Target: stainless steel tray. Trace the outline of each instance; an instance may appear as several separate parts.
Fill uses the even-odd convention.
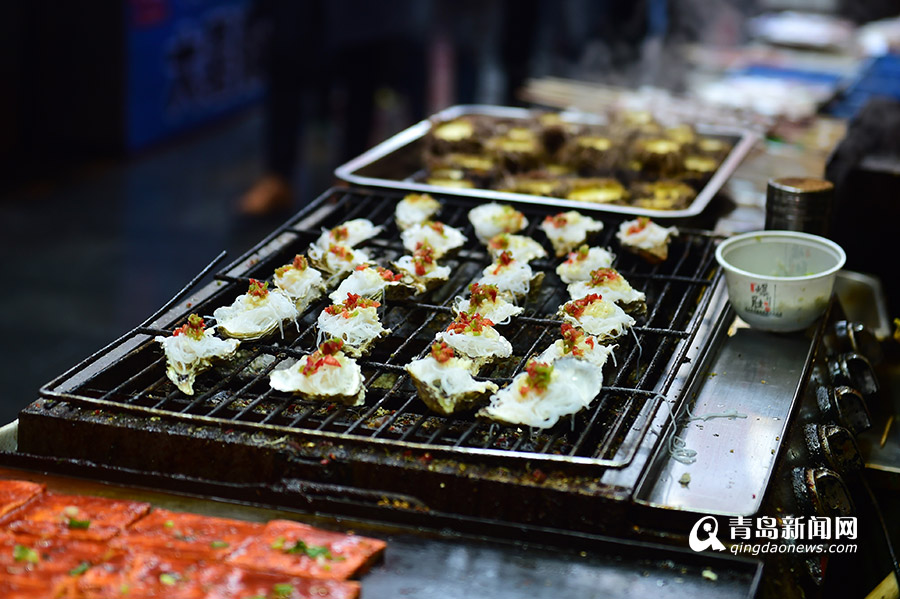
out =
[[[692,217],[701,214],[714,196],[735,170],[759,138],[757,133],[744,129],[691,123],[701,134],[731,138],[733,148],[706,185],[700,191],[689,207],[679,210],[658,210],[627,206],[589,203],[536,195],[504,192],[486,189],[461,189],[432,185],[414,180],[423,170],[422,158],[422,142],[435,121],[449,120],[467,115],[478,115],[506,119],[528,119],[534,115],[534,111],[520,108],[484,105],[458,105],[447,108],[388,139],[336,169],[335,174],[339,179],[355,185],[464,196],[493,200],[551,205],[563,208],[672,219]],[[606,120],[601,116],[588,113],[568,111],[560,114],[565,121],[581,124],[603,124]]]

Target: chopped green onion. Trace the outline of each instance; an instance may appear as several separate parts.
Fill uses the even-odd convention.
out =
[[[173,586],[177,584],[178,580],[178,576],[168,573],[163,573],[159,575],[159,580],[161,584],[168,586]]]
[[[294,587],[289,584],[275,584],[273,587],[273,597],[276,599],[287,599],[294,591]]]
[[[72,576],[78,576],[84,573],[91,565],[91,562],[83,561],[77,566],[68,572]]]
[[[216,549],[226,548],[229,547],[229,543],[219,540],[215,540],[210,543],[210,547]]]
[[[38,563],[40,559],[38,552],[35,550],[26,546],[17,544],[14,548],[13,553],[14,560],[18,562],[25,561],[31,563]]]
[[[68,529],[80,529],[85,530],[89,528],[91,521],[89,520],[79,520],[71,517],[68,521]]]
[[[175,521],[169,520],[164,523],[164,527],[167,528],[173,528],[174,526],[174,522]]]
[[[278,550],[282,549],[286,540],[284,537],[278,537],[271,543],[270,547],[273,549]]]

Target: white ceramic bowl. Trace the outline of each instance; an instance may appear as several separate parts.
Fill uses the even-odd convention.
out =
[[[734,236],[721,243],[716,250],[716,259],[724,269],[729,298],[737,314],[752,327],[765,330],[785,332],[805,329],[822,315],[828,304],[837,273],[843,266],[846,260],[845,252],[839,245],[825,238],[805,233],[789,231],[757,231]]]

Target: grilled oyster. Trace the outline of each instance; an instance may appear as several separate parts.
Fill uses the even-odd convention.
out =
[[[391,329],[385,329],[381,324],[376,309],[381,305],[378,301],[372,300],[350,293],[343,302],[326,307],[320,314],[317,320],[317,325],[320,331],[320,335],[331,338],[340,338],[344,343],[343,350],[350,356],[357,357],[366,354],[373,343],[380,338],[389,334]]]
[[[441,204],[428,194],[415,194],[407,194],[397,205],[395,211],[395,221],[399,229],[403,230],[424,222],[432,218],[441,209]]]
[[[418,392],[419,398],[432,410],[443,415],[448,415],[473,408],[488,395],[497,391],[499,386],[491,382],[478,382],[471,375],[474,365],[468,358],[456,357],[453,349],[444,342],[432,344],[429,356],[414,361],[405,366]]]
[[[347,274],[360,265],[370,263],[371,259],[368,253],[361,249],[356,249],[346,245],[336,244],[330,244],[326,249],[313,243],[308,250],[309,259],[313,266],[332,276],[341,276]]]
[[[528,226],[528,221],[524,214],[507,204],[499,204],[494,202],[480,205],[470,210],[467,217],[474,227],[476,236],[482,244],[486,244],[497,235],[504,233],[516,233]]]
[[[542,282],[544,275],[543,271],[534,272],[526,261],[516,260],[509,251],[503,251],[492,264],[484,269],[478,283],[482,285],[492,285],[502,292],[507,292],[517,298],[523,298],[538,288]]]
[[[351,406],[363,405],[365,396],[365,391],[360,366],[343,352],[344,342],[340,339],[330,339],[320,345],[316,351],[302,358],[289,368],[273,371],[269,376],[270,387],[279,391],[298,393],[306,400],[332,401]]]
[[[323,249],[327,249],[333,244],[346,246],[352,248],[366,240],[376,236],[382,231],[382,227],[376,226],[368,219],[360,218],[347,221],[329,230],[324,230],[315,243],[315,245]]]
[[[410,255],[403,256],[394,262],[393,266],[403,275],[403,282],[414,287],[420,293],[424,293],[439,286],[448,280],[452,270],[447,266],[441,266],[435,261],[433,248],[428,243],[424,243]]]
[[[591,272],[599,268],[611,266],[615,258],[611,252],[603,248],[581,245],[577,250],[570,252],[566,260],[556,268],[556,272],[564,283],[570,284],[577,281],[590,280]]]
[[[567,357],[550,363],[543,363],[532,360],[527,364],[526,371],[517,375],[509,385],[491,396],[489,405],[478,412],[477,416],[512,425],[519,425],[545,429],[553,426],[564,416],[575,414],[590,405],[601,389],[603,381],[601,370],[587,362]]]
[[[626,279],[615,269],[609,268],[599,268],[591,272],[591,278],[586,281],[580,281],[569,284],[567,290],[573,300],[582,298],[593,293],[601,295],[604,300],[618,303],[626,312],[641,314],[646,312],[646,297],[644,293],[634,289]]]
[[[174,331],[172,337],[156,336],[154,340],[161,344],[167,360],[166,376],[186,395],[194,395],[193,384],[197,375],[210,367],[214,359],[224,359],[233,355],[241,342],[235,339],[221,339],[215,336],[213,329],[205,329],[203,318],[196,314],[191,314],[186,323]]]
[[[642,257],[652,263],[658,263],[664,261],[667,257],[670,238],[678,233],[677,228],[673,227],[662,227],[646,217],[638,217],[637,219],[623,222],[616,235],[624,248]]]
[[[276,287],[290,297],[294,302],[298,313],[302,313],[310,303],[319,298],[325,292],[325,286],[321,272],[309,266],[306,256],[297,254],[291,264],[276,268],[273,280]]]
[[[438,333],[435,339],[439,342],[443,341],[461,355],[472,360],[472,372],[476,373],[483,365],[495,359],[509,357],[512,353],[512,347],[509,341],[493,328],[493,322],[483,317],[479,314],[470,315],[465,312],[460,312],[448,326],[446,330]]]
[[[602,342],[620,337],[630,328],[634,326],[635,320],[614,303],[604,299],[598,294],[590,294],[582,298],[572,300],[561,306],[558,314],[567,322],[582,329],[587,333],[595,336]]]
[[[290,297],[280,290],[268,290],[268,283],[251,279],[247,293],[238,296],[231,305],[217,308],[213,313],[216,323],[216,329],[226,336],[246,340],[259,339],[271,333],[276,329],[280,329],[283,337],[283,324],[287,321],[295,321],[299,314],[294,302]]]
[[[488,251],[493,259],[497,259],[502,252],[507,251],[517,260],[524,262],[529,262],[533,260],[546,257],[547,253],[541,244],[531,238],[526,236],[507,233],[501,233],[490,240],[488,244]]]
[[[556,341],[535,358],[538,362],[545,363],[553,362],[562,358],[571,357],[588,362],[601,370],[617,345],[603,345],[600,341],[568,323],[562,323],[561,328],[562,339]]]
[[[427,245],[432,248],[432,255],[434,259],[438,259],[462,247],[467,240],[466,236],[458,229],[437,221],[428,221],[413,226],[401,232],[401,240],[404,246],[408,251],[413,252],[421,246]]]
[[[506,324],[513,317],[523,312],[523,308],[509,302],[495,285],[486,285],[475,282],[469,286],[470,297],[466,299],[460,297],[456,299],[453,308],[456,313],[464,312],[470,315],[478,314],[496,324]]]
[[[563,256],[584,242],[589,234],[603,230],[604,226],[602,222],[583,215],[576,211],[565,211],[545,218],[540,226],[550,241],[555,251],[557,257]]]
[[[506,171],[514,173],[532,170],[540,164],[544,153],[544,149],[537,134],[529,128],[523,127],[512,127],[502,135],[489,138],[485,143],[485,147],[496,159]]]
[[[365,297],[380,299],[384,297],[398,298],[409,296],[414,288],[402,282],[403,273],[395,273],[390,270],[380,266],[360,265],[346,278],[342,281],[336,290],[329,294],[329,298],[335,303],[339,302],[350,294],[354,294]]]
[[[609,173],[614,167],[620,156],[621,152],[611,137],[603,135],[581,135],[571,139],[562,151],[564,162],[583,174],[588,175],[601,175]]]

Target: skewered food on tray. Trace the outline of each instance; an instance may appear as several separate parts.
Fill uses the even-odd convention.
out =
[[[320,331],[320,336],[341,338],[344,344],[343,350],[348,354],[355,357],[366,354],[373,343],[380,338],[389,334],[391,330],[383,328],[378,316],[377,309],[381,304],[377,301],[362,297],[348,292],[343,302],[334,304],[325,308],[318,317],[317,324]]]
[[[364,402],[365,392],[360,368],[356,362],[342,351],[345,347],[343,340],[339,338],[333,338],[321,344],[315,352],[302,358],[295,364],[285,369],[276,370],[271,373],[269,379],[271,388],[281,391],[299,393],[306,399],[330,401],[334,401],[348,405],[360,405]]]
[[[475,367],[470,359],[456,356],[453,348],[443,342],[435,342],[432,346],[427,356],[411,362],[405,367],[417,389],[419,398],[432,410],[440,414],[449,415],[455,412],[470,409],[488,395],[497,391],[499,387],[494,383],[476,381],[471,374]]]
[[[397,205],[395,211],[395,221],[399,229],[403,230],[429,220],[438,213],[441,207],[440,203],[428,194],[411,193],[405,196]]]
[[[624,185],[616,179],[606,177],[604,178],[574,178],[569,181],[565,182],[565,192],[562,196],[566,199],[596,204],[623,204],[629,198],[629,194]]]
[[[578,249],[569,253],[566,260],[556,268],[556,272],[562,281],[567,284],[590,279],[590,273],[598,268],[610,267],[615,259],[614,255],[606,249],[597,247],[590,247],[583,243]]]
[[[288,321],[294,322],[299,315],[293,300],[280,290],[268,290],[268,282],[261,282],[255,279],[251,279],[248,291],[237,297],[231,305],[218,308],[212,313],[216,323],[216,330],[229,337],[247,340],[259,339],[278,329],[283,331],[284,323]]]
[[[557,257],[563,256],[584,242],[590,233],[601,231],[604,227],[602,222],[580,214],[576,211],[569,211],[546,217],[540,226],[552,244]]]
[[[197,375],[210,367],[214,359],[224,359],[234,354],[240,343],[237,339],[223,339],[216,337],[214,329],[206,329],[202,318],[196,314],[190,314],[187,323],[175,330],[172,336],[157,336],[154,340],[162,345],[167,361],[166,375],[185,395],[193,395],[193,384]]]
[[[634,184],[631,189],[632,200],[634,205],[655,210],[676,210],[686,207],[696,196],[696,192],[691,186],[679,181],[664,180],[654,182]]]
[[[623,222],[616,235],[624,248],[639,255],[652,263],[660,263],[668,258],[668,247],[671,237],[678,234],[677,227],[662,227],[646,217],[638,217],[637,219]]]
[[[554,362],[544,363],[533,360],[526,366],[526,371],[517,375],[509,385],[491,396],[491,403],[478,412],[479,416],[509,424],[529,426],[537,428],[549,428],[555,425],[561,417],[572,415],[589,406],[602,387],[602,370],[587,362],[571,358],[562,358]]]

